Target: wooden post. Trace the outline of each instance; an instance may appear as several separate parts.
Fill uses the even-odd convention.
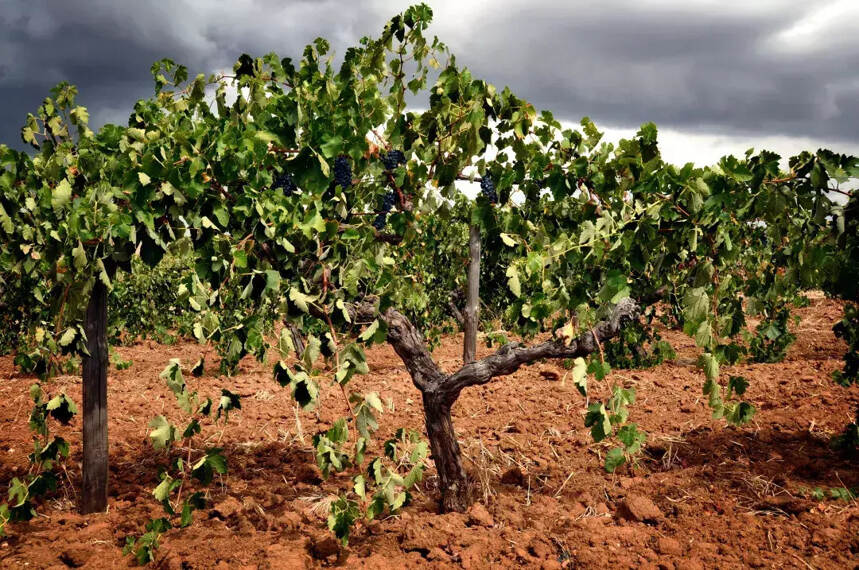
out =
[[[105,511],[107,507],[108,483],[108,436],[107,391],[108,352],[107,339],[107,288],[97,277],[87,307],[85,325],[88,355],[83,358],[83,406],[83,488],[81,506],[81,513],[86,514]]]
[[[477,335],[480,299],[479,295],[480,259],[480,229],[478,225],[472,224],[469,229],[469,262],[467,278],[466,304],[464,311],[463,327],[464,331],[463,359],[464,365],[474,362],[476,357]]]

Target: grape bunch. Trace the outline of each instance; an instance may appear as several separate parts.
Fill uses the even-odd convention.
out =
[[[383,229],[387,221],[387,216],[396,201],[396,196],[394,191],[390,191],[383,199],[382,211],[378,214],[372,224],[374,228],[380,231]]]
[[[387,222],[387,214],[383,212],[378,214],[372,223],[372,225],[376,230],[381,231],[385,226]]]
[[[297,186],[290,173],[284,172],[276,176],[271,187],[273,189],[282,189],[285,196],[291,195],[297,190]]]
[[[352,172],[351,167],[346,156],[340,155],[335,159],[334,166],[334,173],[335,183],[339,185],[344,189],[349,188],[352,184]]]
[[[497,193],[496,195],[495,185],[490,175],[488,173],[483,176],[480,185],[481,191],[484,196],[488,199],[490,203],[494,204],[498,202]]]
[[[403,164],[407,162],[406,158],[403,152],[399,150],[392,150],[382,155],[382,161],[387,171],[395,169],[398,165]]]
[[[247,54],[242,54],[234,67],[236,76],[237,79],[246,76],[252,76],[255,74],[254,67],[254,61],[252,57]]]

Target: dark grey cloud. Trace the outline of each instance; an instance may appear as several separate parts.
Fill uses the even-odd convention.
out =
[[[859,134],[859,2],[844,0],[808,2],[796,0],[719,1],[713,0],[619,0],[565,2],[497,0],[471,2],[444,0],[431,3],[437,17],[432,29],[456,53],[459,62],[496,85],[509,85],[515,92],[564,119],[575,120],[587,114],[605,126],[628,128],[649,121],[684,132],[809,137],[856,144]],[[275,51],[284,56],[299,56],[304,45],[319,35],[328,38],[339,52],[362,36],[377,34],[387,18],[410,2],[329,0],[311,1],[242,0],[217,2],[192,0],[166,2],[119,0],[5,1],[0,16],[0,142],[17,141],[20,124],[56,81],[67,80],[79,86],[81,103],[88,106],[94,123],[125,120],[135,100],[152,93],[149,65],[166,56],[188,65],[193,73],[228,68],[242,51],[257,54]]]

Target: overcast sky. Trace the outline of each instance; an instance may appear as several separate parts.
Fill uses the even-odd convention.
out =
[[[658,125],[665,159],[713,164],[723,153],[743,153],[747,147],[768,148],[784,154],[825,146],[841,152],[859,153],[859,0],[611,0],[593,1],[495,0],[491,1],[445,0],[429,2],[436,15],[430,31],[448,44],[460,64],[499,87],[506,85],[538,107],[552,110],[557,118],[574,122],[587,114],[613,138],[632,133],[641,122],[652,121]],[[169,0],[0,0],[0,141],[21,148],[18,132],[27,112],[35,110],[52,85],[64,79],[79,86],[81,103],[89,108],[94,127],[107,122],[125,123],[134,102],[153,93],[149,65],[166,56],[189,66],[192,75],[230,67],[242,52],[260,55],[271,51],[298,58],[304,45],[320,35],[329,39],[340,54],[363,35],[377,35],[388,18],[412,2],[341,0]]]

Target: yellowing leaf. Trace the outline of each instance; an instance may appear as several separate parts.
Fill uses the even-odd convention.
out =
[[[510,265],[507,270],[506,275],[508,278],[508,286],[512,292],[517,298],[521,296],[521,286],[519,278],[518,271],[515,266]]]
[[[68,328],[63,334],[60,338],[59,341],[60,346],[65,347],[72,343],[77,335],[76,329],[72,328]]]

